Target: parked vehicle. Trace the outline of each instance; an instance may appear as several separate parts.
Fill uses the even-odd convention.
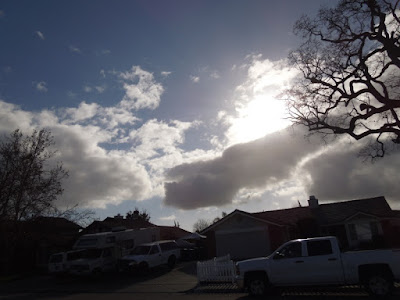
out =
[[[144,244],[137,247],[128,255],[123,257],[119,262],[119,270],[122,271],[145,270],[161,265],[168,265],[168,267],[173,268],[176,262],[180,257],[180,250],[178,246],[175,241],[171,240],[167,240],[165,241],[161,241],[150,243]]]
[[[50,256],[48,266],[48,271],[50,274],[57,275],[68,273],[72,261],[76,260],[82,257],[84,250],[71,250],[71,251],[56,253]]]
[[[337,239],[333,237],[314,238],[293,240],[284,244],[269,256],[241,261],[236,263],[236,280],[239,287],[248,289],[251,295],[263,295],[270,287],[293,286],[317,286],[362,284],[371,295],[384,296],[390,294],[396,281],[400,281],[400,249],[393,249],[358,251],[341,253]]]
[[[131,252],[134,248],[135,244],[139,244],[155,240],[159,234],[159,228],[144,228],[146,229],[132,230],[124,230],[82,235],[77,241],[74,246],[75,249],[85,249],[83,257],[73,262],[70,267],[69,272],[75,275],[82,275],[99,274],[105,272],[116,271],[118,260],[125,255]]]

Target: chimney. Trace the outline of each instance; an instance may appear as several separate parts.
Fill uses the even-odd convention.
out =
[[[312,194],[309,198],[308,203],[309,203],[309,207],[312,208],[317,208],[319,206],[318,199],[313,195]]]

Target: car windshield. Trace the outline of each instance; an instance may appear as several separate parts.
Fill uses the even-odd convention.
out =
[[[102,249],[88,249],[83,253],[82,257],[89,259],[93,259],[101,257],[102,251]]]
[[[57,263],[62,262],[63,258],[63,255],[61,254],[55,254],[51,256],[50,259],[50,263]]]
[[[83,255],[85,251],[84,250],[80,250],[78,251],[72,251],[67,253],[67,261],[70,261],[80,259]]]
[[[139,246],[137,247],[133,250],[132,250],[130,254],[133,255],[146,255],[148,254],[151,247],[149,246]]]

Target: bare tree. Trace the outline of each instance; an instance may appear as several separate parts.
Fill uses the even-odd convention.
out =
[[[400,98],[400,35],[399,0],[341,0],[334,8],[322,8],[314,19],[304,16],[295,23],[294,32],[305,40],[298,49],[290,53],[289,58],[292,64],[303,74],[286,94],[290,118],[294,123],[307,126],[311,133],[319,132],[326,136],[346,134],[357,140],[365,139],[370,141],[363,154],[375,158],[384,156],[386,151],[400,143],[400,122],[399,118]]]
[[[38,131],[35,130],[30,136],[25,136],[17,129],[0,143],[0,220],[14,220],[12,221],[26,220],[40,215],[44,215],[52,210],[54,202],[63,192],[61,181],[69,174],[64,169],[61,163],[52,163],[50,161],[56,152],[53,148],[54,142],[50,132],[45,129]]]
[[[45,216],[54,217],[62,217],[68,220],[80,225],[80,226],[85,227],[92,223],[95,219],[96,221],[95,215],[96,215],[95,211],[87,208],[83,209],[79,208],[78,204],[77,204],[72,207],[67,207],[62,209],[55,207],[54,207],[49,211],[45,214]]]
[[[196,232],[200,232],[206,228],[211,225],[211,222],[208,221],[204,219],[199,219],[194,223],[193,227],[193,230]]]

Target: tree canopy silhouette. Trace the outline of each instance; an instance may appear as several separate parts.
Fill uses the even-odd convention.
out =
[[[357,140],[369,140],[361,154],[372,158],[383,157],[387,151],[400,143],[399,97],[400,93],[400,34],[399,1],[381,0],[341,0],[334,8],[321,8],[316,17],[312,19],[307,16],[302,17],[294,24],[294,33],[304,39],[303,43],[289,55],[289,60],[302,74],[290,89],[286,91],[289,116],[293,123],[307,126],[310,133],[320,132],[324,136],[346,134]]]
[[[9,220],[16,221],[25,220],[50,213],[54,208],[54,202],[63,192],[61,182],[68,174],[61,164],[51,161],[56,152],[53,148],[54,142],[50,132],[45,129],[38,131],[35,130],[30,136],[25,136],[17,129],[0,143],[0,220]]]

